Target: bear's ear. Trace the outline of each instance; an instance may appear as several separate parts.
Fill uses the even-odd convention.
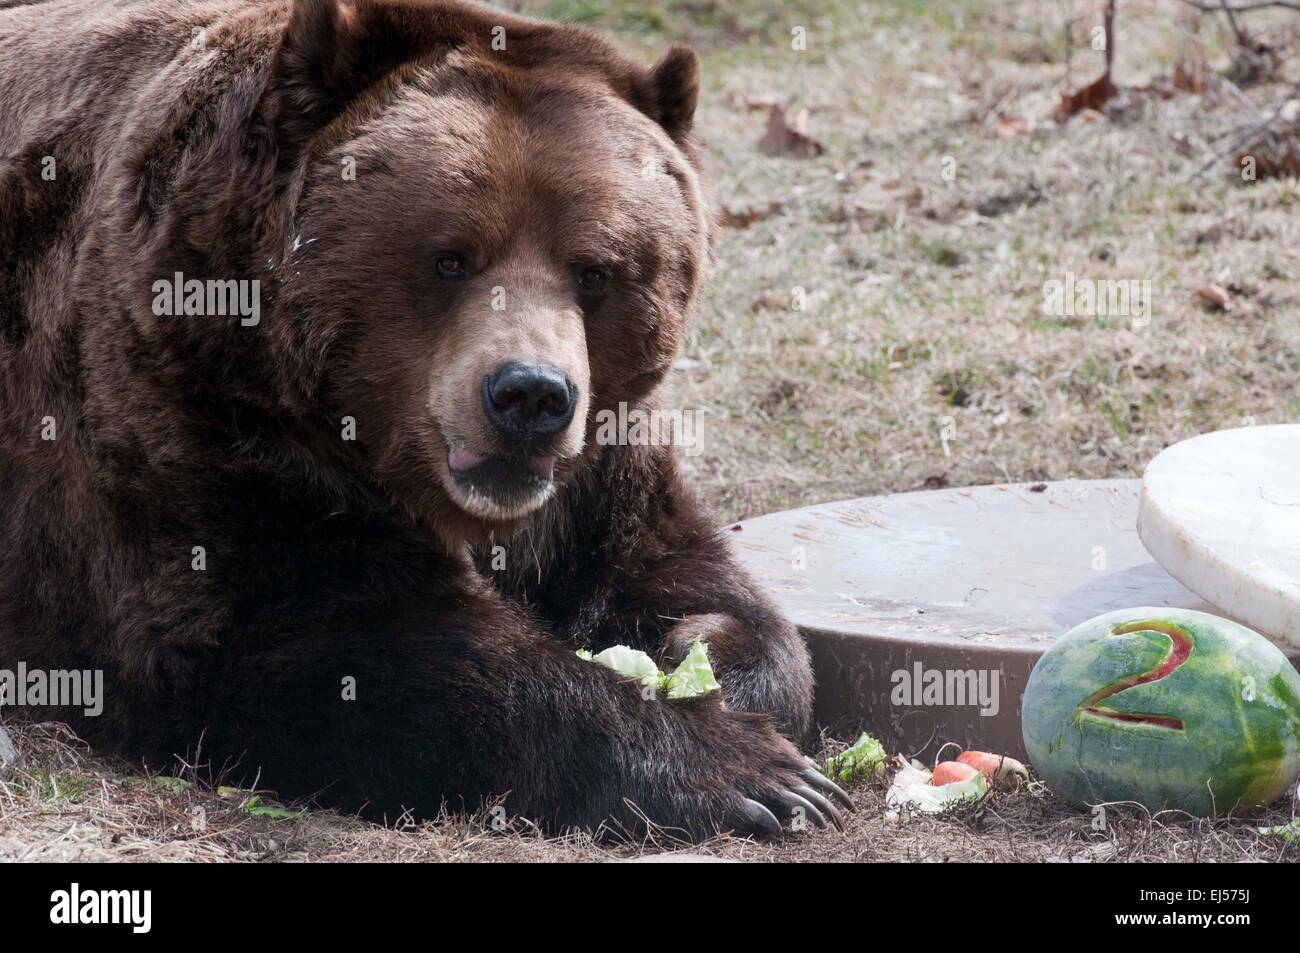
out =
[[[676,142],[684,142],[690,134],[698,101],[700,77],[700,64],[698,56],[691,47],[676,43],[669,51],[650,71],[648,114],[657,120]]]
[[[276,53],[264,100],[265,115],[281,154],[295,154],[319,131],[340,115],[361,92],[391,70],[437,45],[437,38],[404,22],[402,5],[364,0],[294,0],[290,18]]]

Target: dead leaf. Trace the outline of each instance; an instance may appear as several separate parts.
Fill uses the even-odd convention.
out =
[[[1100,111],[1104,106],[1116,93],[1116,88],[1108,73],[1103,73],[1098,79],[1074,93],[1061,93],[1061,100],[1054,113],[1054,118],[1058,121],[1062,121],[1086,109],[1090,109]]]
[[[771,201],[764,205],[760,204],[741,207],[723,207],[718,219],[723,227],[743,229],[772,217],[782,211],[785,203],[777,201]]]
[[[996,119],[995,133],[998,138],[1009,139],[1031,135],[1031,129],[1027,121],[1020,117],[1003,114],[999,114]]]
[[[1255,179],[1300,177],[1300,141],[1285,143],[1283,150],[1265,149],[1255,152],[1244,153],[1237,157],[1236,169],[1246,168],[1248,163],[1253,167]]]
[[[1211,283],[1196,290],[1195,295],[1212,310],[1225,311],[1230,310],[1232,302],[1231,294],[1224,288],[1217,284]]]
[[[914,208],[920,205],[923,198],[923,192],[920,186],[897,178],[893,178],[881,183],[881,188],[890,193],[893,199],[909,208]]]
[[[790,295],[785,292],[771,290],[763,292],[752,304],[751,310],[756,312],[766,310],[778,311],[788,309],[790,305]]]
[[[1206,83],[1206,72],[1204,60],[1197,58],[1192,58],[1189,63],[1181,59],[1175,64],[1171,80],[1172,85],[1176,90],[1198,95],[1205,93]]]
[[[821,155],[824,151],[824,147],[807,133],[807,110],[802,111],[790,120],[787,120],[784,108],[778,104],[773,104],[769,107],[766,130],[758,145],[761,151],[769,155],[786,155],[801,158],[809,158]]]

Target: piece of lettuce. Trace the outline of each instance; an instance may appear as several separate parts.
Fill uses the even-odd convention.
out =
[[[1300,842],[1300,818],[1292,820],[1289,824],[1258,828],[1259,833],[1266,836],[1277,836],[1289,843]]]
[[[153,779],[155,784],[169,793],[175,795],[181,794],[193,787],[193,783],[187,780],[172,776],[158,776]]]
[[[707,645],[697,638],[683,661],[670,676],[661,672],[651,657],[641,651],[622,645],[616,645],[595,654],[585,649],[576,650],[579,657],[605,666],[625,677],[638,680],[644,685],[666,693],[673,700],[701,696],[720,689],[708,660]]]
[[[936,786],[931,784],[932,772],[916,761],[908,762],[899,755],[899,769],[886,796],[886,805],[895,812],[905,815],[912,813],[941,813],[960,806],[980,802],[988,795],[990,788],[987,780],[982,773],[977,772],[968,780]]]
[[[720,686],[715,677],[708,658],[707,647],[703,641],[696,639],[683,661],[668,678],[665,686],[669,699],[678,699],[696,697],[720,690]]]
[[[639,680],[644,685],[657,688],[661,687],[665,677],[651,657],[644,652],[622,645],[615,645],[594,655],[589,652],[584,656],[581,649],[578,654],[588,660],[605,666],[625,677]]]
[[[841,784],[883,775],[887,756],[882,744],[864,731],[853,745],[828,760],[826,771],[828,777]]]

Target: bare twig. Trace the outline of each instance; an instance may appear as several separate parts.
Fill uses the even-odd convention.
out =
[[[1282,122],[1282,115],[1292,96],[1300,91],[1300,81],[1293,85],[1290,94],[1281,98],[1274,112],[1262,120],[1238,131],[1226,148],[1220,147],[1214,150],[1211,156],[1187,178],[1188,183],[1197,179],[1214,166],[1228,156],[1247,146],[1258,136],[1268,134],[1276,134],[1279,124],[1290,125]]]
[[[1115,0],[1107,0],[1104,15],[1105,57],[1105,73],[1107,84],[1107,98],[1114,94],[1115,88],[1112,76],[1114,57],[1114,36]]]
[[[1238,23],[1236,14],[1228,2],[1228,0],[1219,0],[1220,5],[1219,9],[1224,13],[1239,45],[1245,45],[1247,42],[1247,37],[1245,33]]]

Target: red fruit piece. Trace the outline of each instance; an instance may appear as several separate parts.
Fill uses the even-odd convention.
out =
[[[936,766],[931,777],[930,784],[934,786],[941,786],[949,783],[965,781],[969,780],[979,773],[977,769],[957,761],[945,761]]]

